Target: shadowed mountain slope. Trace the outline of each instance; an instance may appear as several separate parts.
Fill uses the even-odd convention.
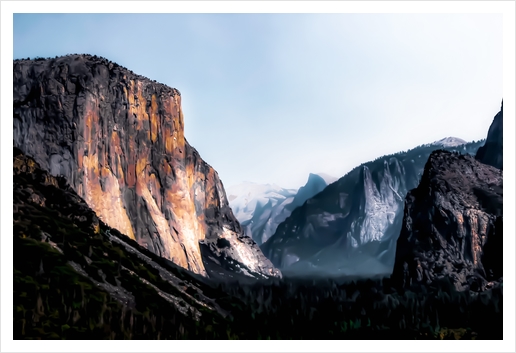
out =
[[[276,232],[261,248],[266,256],[286,275],[299,275],[316,274],[324,276],[358,275],[363,276],[390,275],[394,264],[396,242],[401,230],[403,215],[404,198],[408,191],[417,186],[429,155],[433,151],[440,148],[474,154],[483,141],[457,145],[462,140],[454,138],[420,146],[408,151],[382,157],[357,167],[294,210],[290,216],[278,226]]]

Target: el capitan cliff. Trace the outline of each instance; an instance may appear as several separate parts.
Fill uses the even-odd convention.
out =
[[[201,275],[208,275],[207,268],[216,263],[223,268],[229,267],[256,276],[281,276],[252,240],[244,235],[229,206],[223,186],[215,170],[202,159],[197,151],[189,145],[184,135],[184,122],[179,91],[141,76],[101,57],[86,55],[69,55],[53,59],[17,60],[13,62],[13,143],[53,175],[62,175],[104,222],[135,240],[153,252],[168,259],[181,266]]]

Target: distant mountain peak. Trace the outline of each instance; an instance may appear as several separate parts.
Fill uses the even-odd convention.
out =
[[[309,173],[308,180],[307,182],[310,182],[311,181],[323,179],[321,176],[315,173]]]
[[[245,230],[246,234],[251,237],[259,244],[265,243],[271,235],[275,233],[277,226],[287,218],[296,207],[300,206],[308,199],[320,192],[331,183],[338,179],[323,173],[309,173],[307,183],[298,189],[288,189],[282,188],[274,184],[259,184],[250,182],[246,182],[228,187],[227,190],[228,199],[233,212]]]
[[[454,147],[465,144],[468,142],[464,140],[456,137],[447,137],[440,140],[434,142],[429,145],[437,145],[447,147]]]
[[[314,174],[322,178],[326,183],[328,185],[339,179],[335,177],[327,174],[325,173],[310,173],[310,175]]]

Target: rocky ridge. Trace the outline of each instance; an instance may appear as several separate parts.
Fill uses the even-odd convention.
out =
[[[481,141],[462,145],[449,144],[444,148],[442,140],[432,144],[422,145],[408,151],[382,157],[357,167],[294,210],[290,216],[278,226],[276,232],[261,248],[268,258],[287,275],[302,275],[317,273],[324,275],[390,275],[393,266],[397,239],[402,226],[404,198],[407,192],[418,184],[428,157],[433,150],[440,148],[474,154],[482,143]],[[461,141],[455,137],[452,142]]]

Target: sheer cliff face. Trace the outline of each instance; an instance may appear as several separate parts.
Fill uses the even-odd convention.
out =
[[[491,125],[489,129],[486,141],[484,146],[480,147],[476,155],[476,159],[485,164],[487,164],[503,170],[503,102],[500,112],[495,116]]]
[[[445,276],[450,276],[459,290],[469,288],[478,289],[485,288],[487,281],[498,280],[502,275],[502,268],[500,264],[502,257],[503,203],[503,174],[501,170],[478,162],[473,157],[454,154],[444,151],[436,151],[429,157],[421,182],[417,188],[409,192],[406,198],[403,225],[398,242],[393,277],[401,284],[405,286],[417,283],[427,283]]]
[[[215,170],[201,159],[196,150],[189,145],[184,136],[184,123],[181,107],[181,97],[178,91],[135,74],[130,71],[104,59],[85,55],[76,55],[37,61],[23,60],[14,61],[14,145],[33,158],[45,169],[56,175],[62,174],[76,191],[99,216],[102,220],[156,253],[198,274],[206,275],[205,262],[198,243],[206,244],[215,257],[229,258],[245,265],[250,271],[270,275],[278,274],[251,239],[243,235],[239,224],[231,212],[222,184]],[[221,238],[227,239],[229,245],[221,249],[214,245]]]

